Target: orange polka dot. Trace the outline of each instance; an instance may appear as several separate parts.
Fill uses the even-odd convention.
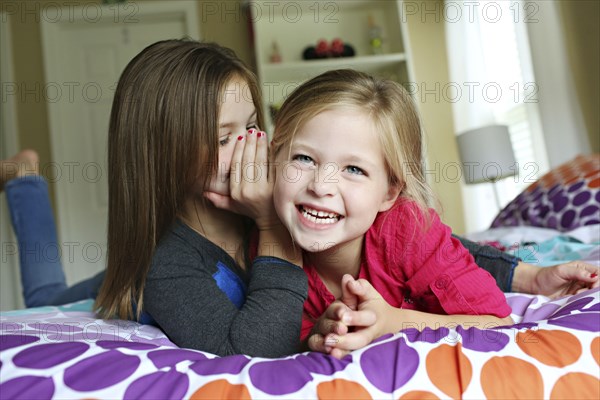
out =
[[[600,178],[595,178],[597,179],[594,179],[588,183],[588,187],[591,188],[595,188],[600,187]]]
[[[399,398],[399,400],[439,400],[439,397],[430,392],[424,391],[411,391],[406,393]]]
[[[582,346],[576,336],[568,332],[557,330],[528,330],[523,332],[519,332],[516,337],[516,341],[521,350],[530,356],[543,363],[550,366],[563,367],[574,363],[582,355]]]
[[[443,344],[430,351],[426,359],[426,369],[432,383],[445,394],[452,398],[460,398],[470,383],[472,376],[472,365],[468,358],[463,354],[461,344],[459,343],[455,346]]]
[[[190,399],[233,399],[231,398],[247,400],[252,399],[247,388],[244,384],[232,384],[223,379],[221,379],[209,383],[201,387],[191,395]]]
[[[550,396],[550,399],[596,399],[600,398],[600,380],[594,376],[583,373],[569,373],[560,377],[552,389]]]
[[[592,341],[591,346],[591,353],[597,364],[600,365],[600,337],[597,337]]]
[[[338,399],[342,400],[349,399],[372,399],[372,397],[364,387],[358,383],[342,379],[333,379],[335,380],[320,383],[317,387],[317,395],[319,399]]]
[[[543,187],[548,188],[558,183],[558,180],[556,176],[552,175],[548,175],[544,177],[540,180],[540,181]]]
[[[588,172],[583,176],[586,178],[591,178],[597,175],[600,175],[600,171],[596,169]]]
[[[483,391],[487,398],[524,398],[539,399],[543,398],[543,382],[542,377],[538,369],[530,363],[514,357],[508,356],[504,357],[494,357],[487,361],[482,368],[481,373],[481,384]]]

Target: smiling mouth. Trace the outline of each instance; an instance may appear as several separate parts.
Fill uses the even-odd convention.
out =
[[[337,222],[344,217],[339,214],[331,212],[317,210],[306,207],[299,205],[297,208],[304,218],[314,223],[319,224],[332,224]]]

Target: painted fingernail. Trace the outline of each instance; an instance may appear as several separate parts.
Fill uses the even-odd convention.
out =
[[[597,273],[593,273],[589,276],[592,278],[594,278],[598,276],[598,274]]]
[[[243,140],[244,137],[242,136],[238,136],[237,140],[239,141]]]
[[[249,129],[248,132],[248,134],[252,134],[256,132],[255,129]]]
[[[257,134],[257,138],[258,136],[259,138],[264,136],[265,134],[262,132],[258,132]]]

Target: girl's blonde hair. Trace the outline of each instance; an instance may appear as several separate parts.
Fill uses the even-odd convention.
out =
[[[113,102],[110,119],[108,149],[109,205],[107,271],[95,305],[103,317],[132,318],[135,303],[138,319],[143,306],[144,284],[156,246],[182,211],[185,197],[198,179],[206,186],[217,171],[218,163],[218,140],[220,107],[224,99],[224,91],[233,78],[247,83],[257,112],[257,124],[262,127],[262,111],[259,88],[255,76],[232,50],[210,43],[202,43],[190,40],[168,40],[149,45],[127,65],[119,80]]]
[[[288,149],[294,138],[297,131],[310,119],[327,110],[342,107],[353,107],[369,116],[374,123],[380,139],[390,184],[401,187],[401,197],[413,201],[424,211],[429,207],[433,199],[432,191],[425,180],[423,171],[424,155],[424,140],[419,116],[411,97],[401,85],[393,81],[377,79],[367,74],[349,69],[343,69],[326,72],[306,82],[293,91],[283,104],[276,117],[275,128],[272,144],[272,154],[275,158],[280,151]],[[429,213],[423,212],[424,218],[428,220]]]

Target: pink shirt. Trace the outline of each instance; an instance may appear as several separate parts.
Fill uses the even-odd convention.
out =
[[[430,210],[431,224],[428,230],[421,229],[423,217],[414,203],[401,200],[392,209],[377,216],[375,222],[365,235],[359,278],[367,279],[390,305],[398,308],[411,309],[439,314],[491,315],[501,318],[508,316],[511,312],[504,295],[497,286],[494,278],[486,271],[478,267],[470,254],[457,239],[451,237],[451,229],[443,224],[435,212]],[[315,322],[335,299],[323,283],[312,265],[304,264],[304,270],[308,276],[309,292],[304,305],[301,339],[306,339]]]

